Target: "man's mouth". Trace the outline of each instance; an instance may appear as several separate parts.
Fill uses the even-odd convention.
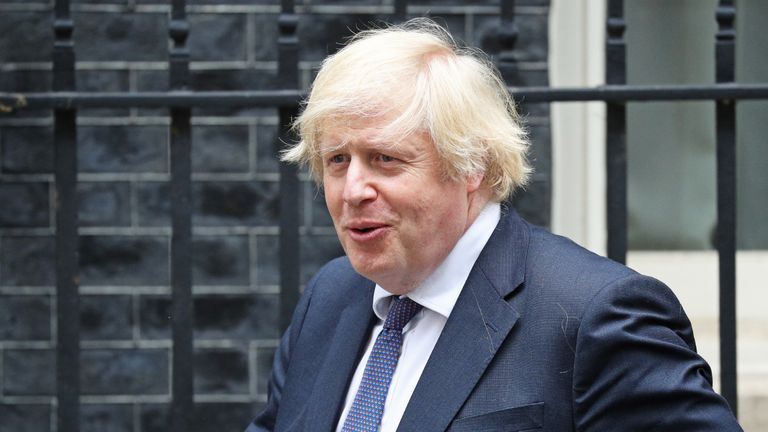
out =
[[[358,233],[367,233],[372,231],[376,229],[378,229],[378,227],[365,227],[363,228],[352,228],[352,230]]]
[[[385,233],[389,225],[378,223],[355,223],[347,226],[347,229],[351,238],[357,241],[364,241],[375,240]]]

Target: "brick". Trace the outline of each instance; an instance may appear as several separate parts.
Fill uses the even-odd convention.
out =
[[[168,171],[168,136],[167,127],[155,126],[83,126],[78,129],[78,163],[81,172],[140,172],[163,173]]]
[[[55,371],[56,365],[55,352],[51,350],[6,350],[4,351],[3,390],[3,395],[10,396],[50,396],[55,394]]]
[[[467,6],[471,9],[472,6],[499,6],[502,0],[477,0],[473,1],[461,0],[414,0],[409,2],[410,5],[446,5]],[[517,0],[513,2],[517,6],[545,6],[549,4],[549,0]],[[340,0],[325,0],[329,3]],[[312,0],[313,4],[319,0]]]
[[[7,174],[28,173],[53,173],[54,155],[53,132],[52,127],[1,127],[0,132],[0,146],[1,168],[2,172]]]
[[[86,295],[80,297],[80,314],[81,336],[82,340],[115,340],[132,338],[132,302],[130,296],[122,295]]]
[[[391,22],[393,18],[388,14],[379,15],[365,14],[343,14],[339,15],[325,14],[299,14],[299,24],[297,30],[300,43],[299,48],[301,61],[320,61],[345,45],[346,40],[360,29],[375,28],[382,27],[384,23]],[[465,20],[464,15],[449,14],[443,15],[429,14],[429,17],[442,26],[449,30],[454,38],[460,41],[471,43],[465,31]],[[337,0],[318,2],[313,0],[312,4],[344,4],[348,2]],[[363,3],[376,4],[376,0],[370,0],[366,2],[348,1],[357,5]],[[420,17],[424,14],[409,15],[409,18]]]
[[[193,185],[195,210],[194,217],[194,224],[200,226],[229,226],[233,225],[260,226],[278,225],[279,216],[279,183],[262,181],[248,182],[198,182]]]
[[[104,70],[80,70],[76,72],[76,83],[78,91],[91,92],[125,92],[129,91],[129,73],[126,71]],[[82,108],[77,113],[82,116],[129,116],[129,108]]]
[[[530,70],[517,68],[515,69],[505,69],[502,71],[502,75],[507,83],[511,86],[519,87],[540,86],[544,87],[548,85],[548,69],[536,69]]]
[[[467,5],[468,3],[466,0],[414,0],[409,2],[409,4],[418,5],[442,5],[446,4],[455,5]],[[472,5],[498,5],[500,2],[500,0],[475,0],[470,3]],[[514,3],[518,3],[517,1]]]
[[[72,0],[71,3],[74,4],[79,4],[77,3],[86,4],[120,4],[125,5],[130,0]]]
[[[81,432],[133,432],[133,407],[129,404],[80,404],[80,428]]]
[[[260,173],[275,173],[279,172],[279,165],[276,146],[280,145],[278,142],[278,125],[266,125],[262,124],[257,127],[256,171]]]
[[[205,70],[191,70],[190,87],[198,91],[223,91],[266,90],[279,88],[276,71],[256,69],[207,69]],[[232,108],[219,107],[215,108],[193,108],[193,115],[198,116],[212,115],[217,116],[275,116],[277,111],[275,108],[256,107],[236,107]],[[155,70],[137,71],[137,91],[165,91],[169,90],[168,72]],[[167,111],[152,109],[139,109],[139,115],[164,115]]]
[[[202,91],[231,91],[254,90],[271,90],[280,88],[280,82],[276,71],[256,69],[209,69],[205,70],[191,70],[190,87],[195,90]],[[276,110],[272,108],[246,107],[235,107],[231,108],[221,107],[208,108],[203,107],[193,110],[194,115],[207,116],[235,116],[246,117],[275,115]]]
[[[226,237],[212,236],[194,238],[193,245],[193,280],[196,285],[250,285],[250,255],[247,236],[230,236]]]
[[[540,226],[549,227],[550,223],[551,205],[550,199],[551,193],[551,183],[546,180],[534,180],[527,185],[525,189],[518,190],[511,200],[513,207],[527,220],[532,223]]]
[[[166,432],[171,430],[170,408],[167,404],[142,404],[140,410],[141,432]]]
[[[138,70],[136,73],[136,85],[137,91],[143,92],[150,91],[167,91],[169,88],[169,72],[166,70]]]
[[[269,294],[252,294],[244,296],[230,295],[206,296],[195,299],[195,325],[197,338],[206,339],[221,339],[225,338],[248,339],[270,339],[279,337],[278,325],[279,299],[277,295]]]
[[[239,431],[245,427],[255,415],[254,406],[249,403],[195,403],[195,409],[194,422],[197,432]]]
[[[328,211],[324,194],[319,186],[316,185],[314,181],[309,181],[304,184],[305,196],[309,197],[311,210],[311,225],[314,227],[333,227],[333,222]]]
[[[121,236],[81,236],[80,252],[81,281],[83,285],[165,285],[169,283],[169,238],[160,236],[139,236],[135,237]]]
[[[276,348],[268,347],[257,348],[256,357],[256,387],[258,395],[267,395],[268,391],[268,385],[271,374],[272,367],[276,350]]]
[[[534,86],[545,87],[549,85],[549,73],[548,69],[525,70],[518,69],[514,70],[501,72],[507,83],[511,86],[520,87],[527,87]],[[550,102],[529,102],[513,93],[512,96],[517,104],[517,111],[522,115],[523,119],[530,117],[550,117]]]
[[[250,171],[249,138],[248,126],[192,126],[192,164],[194,172],[207,172],[211,173],[222,172],[241,172],[246,173]]]
[[[242,5],[265,4],[277,5],[281,2],[278,0],[188,0],[186,4],[195,5]],[[141,4],[167,4],[167,0],[136,0],[136,3]]]
[[[347,5],[351,4],[356,5],[374,5],[390,4],[390,2],[381,0],[311,0],[306,2],[315,5]],[[413,1],[409,3],[414,3]]]
[[[299,40],[299,54],[301,59],[305,61],[321,61],[327,56],[336,52],[341,46],[345,39],[352,35],[352,29],[360,29],[369,27],[371,23],[375,23],[387,18],[368,14],[342,15],[330,15],[298,14],[299,20],[297,29]]]
[[[6,183],[0,184],[0,203],[4,203],[0,207],[0,227],[45,227],[50,226],[49,189],[49,184],[41,182],[33,183]]]
[[[465,15],[461,14],[445,14],[441,15],[428,13],[427,16],[432,19],[441,26],[449,30],[450,33],[459,44],[464,44],[474,46],[476,45],[475,41],[471,38],[475,35],[466,33]],[[423,14],[416,15],[409,15],[408,18],[415,18],[423,16]],[[386,21],[390,21],[388,17]]]
[[[54,284],[55,277],[54,270],[54,241],[52,237],[44,237],[8,236],[1,239],[0,244],[0,284],[8,286],[50,286]]]
[[[278,14],[259,14],[254,16],[255,24],[255,48],[253,54],[255,60],[260,61],[272,61],[277,60],[278,56],[277,42],[278,36]]]
[[[260,235],[256,237],[256,252],[257,256],[256,265],[256,283],[259,285],[279,285],[280,281],[279,266],[279,240],[277,236],[273,235]]]
[[[3,36],[0,40],[0,63],[46,61],[50,61],[53,47],[53,27],[52,12],[18,12],[4,11],[0,16],[0,26],[3,30]]]
[[[138,223],[141,226],[170,226],[171,222],[170,211],[171,211],[169,186],[168,182],[145,182],[136,184],[137,207]]]
[[[548,125],[532,125],[528,127],[529,135],[532,144],[529,156],[529,159],[534,169],[534,172],[551,178],[552,172],[551,147],[551,132]],[[545,198],[549,199],[549,195]]]
[[[222,61],[245,60],[246,51],[245,40],[246,31],[245,26],[246,17],[242,14],[230,14],[218,13],[216,14],[190,14],[188,17],[190,28],[188,43],[191,61]]]
[[[269,90],[278,88],[278,78],[276,72],[272,71],[249,69],[208,69],[206,70],[195,70],[191,71],[191,87],[196,90],[202,91],[249,90]]]
[[[278,224],[279,198],[279,186],[276,182],[257,181],[253,182],[223,181],[221,182],[193,182],[193,204],[194,208],[193,223],[197,226],[269,226]],[[170,226],[170,216],[169,185],[165,182],[148,182],[137,186],[139,224],[150,226]]]
[[[50,71],[36,70],[10,70],[8,71],[0,71],[0,91],[7,92],[45,92],[51,90],[52,76]],[[48,117],[50,114],[50,110],[34,110],[38,115],[42,113]],[[30,110],[23,109],[16,112],[15,116],[23,116],[24,112],[29,114]]]
[[[51,90],[51,72],[39,70],[0,70],[0,92],[18,93],[39,92],[46,92]],[[46,118],[51,116],[51,111],[47,109],[27,109],[25,108],[12,111],[12,115],[16,118]]]
[[[210,295],[195,297],[194,304],[195,339],[273,339],[279,337],[278,327],[279,297],[273,294],[250,294],[248,295]],[[158,296],[145,296],[140,299],[141,331],[142,337],[153,339],[171,338],[170,298]]]
[[[51,414],[51,406],[47,404],[0,404],[0,432],[48,432],[52,430],[50,422]]]
[[[325,264],[329,261],[345,254],[340,244],[336,235],[306,235],[301,238],[302,243],[301,248],[301,279],[302,283],[306,283]]]
[[[165,61],[168,57],[168,45],[169,37],[167,28],[168,18],[166,14],[134,13],[125,12],[119,13],[83,12],[74,12],[73,17],[75,25],[74,39],[79,61]]]
[[[261,409],[262,404],[240,403],[196,403],[194,408],[192,424],[195,432],[214,432],[243,430],[251,420]],[[141,432],[168,432],[171,427],[168,404],[143,404],[141,408]]]
[[[247,351],[240,349],[203,349],[196,352],[194,357],[195,373],[194,381],[196,394],[248,394],[249,390],[248,357]]]
[[[80,91],[89,92],[116,92],[129,91],[129,75],[128,71],[120,70],[76,70],[77,89]]]
[[[81,350],[81,377],[80,384],[83,395],[110,395],[169,394],[169,355],[167,350],[161,349],[111,349],[97,350]]]
[[[171,430],[171,422],[170,407],[166,404],[142,404],[140,409],[141,427],[141,432],[166,432]]]
[[[168,91],[169,87],[169,73],[166,67],[164,70],[138,70],[135,72],[136,90],[141,92],[152,91]],[[137,115],[142,116],[169,116],[168,110],[163,108],[142,108],[140,106],[137,110]]]
[[[47,296],[0,296],[0,340],[49,340],[51,336],[51,298]]]
[[[516,15],[515,23],[519,31],[517,40],[514,47],[514,52],[518,61],[537,61],[546,62],[548,51],[548,14],[534,15]],[[499,20],[497,16],[476,17],[474,39],[484,52],[494,55],[500,51],[499,36]]]
[[[98,183],[84,182],[78,184],[79,222],[81,226],[130,226],[130,191],[128,182],[110,182]]]
[[[528,103],[524,100],[520,100],[516,98],[518,112],[524,120],[533,117],[545,118],[549,119],[551,114],[549,102],[532,102]]]

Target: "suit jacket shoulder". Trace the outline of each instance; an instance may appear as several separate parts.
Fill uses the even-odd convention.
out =
[[[711,375],[707,363],[696,354],[690,324],[674,294],[662,283],[588,251],[569,240],[529,224],[508,209],[475,264],[416,387],[397,431],[402,432],[554,430],[558,432],[591,430],[734,431],[741,430],[724,400],[711,389]],[[307,286],[276,356],[267,407],[247,431],[332,431],[336,425],[350,379],[367,342],[375,319],[371,306],[374,283],[357,274],[345,257],[326,264]]]

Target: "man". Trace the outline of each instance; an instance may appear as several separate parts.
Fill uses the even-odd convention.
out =
[[[530,170],[525,157],[528,143],[503,82],[481,54],[457,47],[450,35],[431,21],[421,19],[385,29],[360,32],[347,46],[324,61],[302,114],[295,122],[302,140],[284,155],[285,161],[306,162],[321,187],[346,256],[330,262],[309,282],[275,358],[267,406],[246,431],[557,431],[741,431],[725,401],[712,390],[710,368],[696,353],[690,324],[675,296],[661,283],[585,250],[571,242],[527,223],[502,203],[526,181]]]

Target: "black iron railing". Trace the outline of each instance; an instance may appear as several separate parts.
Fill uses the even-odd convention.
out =
[[[278,152],[282,143],[293,141],[288,127],[304,95],[298,88],[298,21],[292,0],[282,0],[279,19],[278,58],[279,90],[220,92],[197,92],[189,89],[189,55],[186,43],[189,32],[184,0],[173,0],[169,28],[171,42],[169,64],[170,91],[135,93],[82,93],[75,90],[75,60],[68,0],[55,0],[53,68],[53,91],[44,93],[0,94],[0,113],[28,109],[52,109],[54,114],[56,201],[56,283],[58,323],[57,346],[57,415],[59,432],[79,431],[79,341],[78,248],[76,135],[77,110],[82,108],[161,107],[170,109],[171,198],[172,210],[171,275],[173,327],[172,431],[189,431],[193,411],[193,310],[191,280],[191,144],[190,123],[192,107],[278,107],[281,133],[273,151]],[[768,99],[768,84],[742,85],[734,84],[734,6],[732,1],[721,0],[717,12],[718,31],[716,41],[717,85],[626,86],[626,49],[623,37],[625,26],[622,0],[608,0],[606,55],[606,86],[594,88],[509,88],[519,102],[605,101],[607,106],[607,168],[608,256],[620,262],[625,262],[627,246],[627,184],[626,101],[711,100],[717,104],[717,173],[718,227],[717,244],[720,260],[720,345],[722,393],[736,413],[735,210],[736,187],[735,148],[735,101],[749,99]],[[283,164],[280,169],[280,305],[281,326],[286,327],[299,294],[299,219],[297,199],[300,187],[296,167]],[[499,65],[502,72],[515,66],[512,52],[517,35],[514,25],[514,1],[502,1]],[[396,0],[393,7],[393,21],[403,21],[407,15],[407,1]]]
[[[717,246],[719,257],[719,290],[721,393],[729,402],[734,412],[738,413],[736,347],[736,227],[736,106],[733,100],[718,100],[716,104],[716,146],[717,206]],[[716,17],[719,28],[716,37],[715,61],[716,67],[716,83],[721,84],[732,84],[735,80],[735,30],[734,26],[735,10],[732,0],[721,0],[717,8]]]
[[[170,108],[171,125],[169,130],[170,154],[170,191],[172,231],[170,260],[171,268],[170,276],[172,299],[171,305],[172,321],[172,378],[171,383],[172,397],[170,410],[172,431],[180,431],[191,430],[194,417],[194,366],[193,327],[194,323],[191,264],[192,237],[191,176],[191,108],[175,106]],[[189,87],[189,51],[187,44],[189,25],[187,21],[185,0],[173,0],[168,30],[172,43],[169,54],[169,83],[171,91],[187,91]]]
[[[56,362],[57,425],[59,431],[75,431],[79,430],[80,362],[80,304],[78,276],[78,254],[79,238],[78,233],[77,168],[77,115],[75,107],[61,107],[54,110],[55,184],[56,240],[55,244],[57,325]],[[70,16],[69,3],[65,1],[56,2],[54,22],[53,78],[52,87],[54,91],[75,91],[75,64],[74,43],[72,37],[74,26]]]

